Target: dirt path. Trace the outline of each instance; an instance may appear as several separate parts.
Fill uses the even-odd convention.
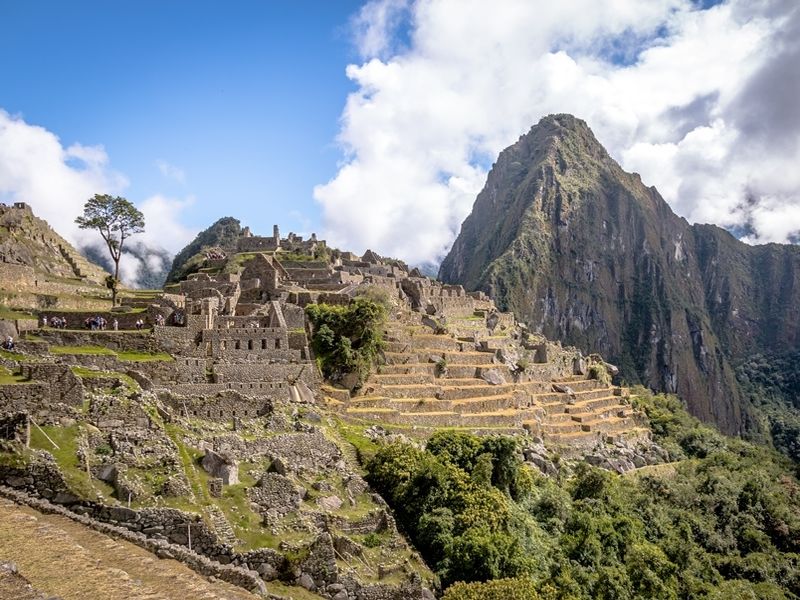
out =
[[[23,576],[40,592],[69,600],[252,600],[258,597],[224,582],[211,582],[177,561],[159,559],[150,553],[130,543],[113,539],[60,516],[43,514],[0,498],[0,562],[13,561]]]

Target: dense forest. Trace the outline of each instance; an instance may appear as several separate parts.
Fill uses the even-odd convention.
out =
[[[637,402],[649,417],[656,441],[669,451],[671,461],[621,476],[580,463],[563,460],[558,478],[546,478],[522,461],[514,437],[477,437],[463,432],[441,431],[433,436],[424,449],[412,443],[396,442],[363,451],[369,481],[393,506],[399,526],[408,534],[439,578],[445,600],[538,599],[548,600],[631,599],[792,599],[800,597],[800,487],[791,469],[797,467],[771,449],[724,436],[689,416],[677,398],[651,394],[639,388]]]

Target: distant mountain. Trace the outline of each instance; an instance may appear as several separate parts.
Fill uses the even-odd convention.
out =
[[[167,275],[173,259],[173,255],[163,248],[150,246],[134,239],[127,241],[123,249],[123,261],[134,261],[138,265],[134,279],[128,278],[123,282],[126,286],[147,289],[161,289],[166,281]],[[84,246],[79,250],[87,259],[109,271],[113,271],[113,264],[107,250],[104,246]]]
[[[790,245],[748,246],[714,225],[693,225],[675,215],[654,187],[646,188],[638,175],[625,173],[598,142],[586,123],[571,115],[549,115],[500,155],[438,274],[441,280],[488,291],[502,308],[513,310],[521,320],[549,337],[595,351],[618,363],[627,381],[640,381],[653,388],[680,394],[694,414],[731,434],[759,428],[750,400],[756,399],[765,365],[751,364],[756,356],[772,364],[800,348],[800,248]],[[795,401],[800,409],[800,399],[781,396],[781,402]],[[796,363],[786,360],[786,368],[796,369]]]
[[[170,270],[166,278],[166,283],[174,283],[180,281],[199,268],[203,261],[202,253],[205,249],[214,247],[225,248],[235,248],[236,243],[242,232],[240,221],[232,217],[222,217],[208,228],[197,235],[194,240],[185,247],[175,256]]]

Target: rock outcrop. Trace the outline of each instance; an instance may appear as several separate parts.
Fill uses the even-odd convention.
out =
[[[595,138],[585,121],[564,114],[548,116],[500,155],[440,270],[439,279],[491,294],[500,308],[510,310],[533,329],[555,339],[598,352],[621,367],[623,378],[682,396],[695,416],[714,422],[726,433],[740,433],[752,425],[750,409],[742,397],[732,367],[755,352],[777,352],[795,347],[800,333],[800,286],[800,248],[789,245],[748,246],[713,225],[693,225],[674,214],[655,188],[645,186],[638,175],[624,172]]]

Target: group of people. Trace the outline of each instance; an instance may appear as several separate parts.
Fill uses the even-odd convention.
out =
[[[165,319],[163,315],[159,314],[158,313],[155,317],[155,324],[159,326],[161,326],[165,325]]]
[[[67,319],[62,317],[55,316],[48,320],[48,316],[42,316],[42,323],[43,327],[48,327],[48,326],[59,329],[66,329],[68,324]]]
[[[136,320],[135,325],[136,329],[138,330],[142,330],[145,326],[145,321],[140,318]]]
[[[105,330],[107,326],[107,321],[104,317],[97,315],[99,316],[89,317],[84,322],[84,327],[92,330]],[[115,318],[114,323],[117,324],[114,328],[116,330],[118,326],[118,322]]]

